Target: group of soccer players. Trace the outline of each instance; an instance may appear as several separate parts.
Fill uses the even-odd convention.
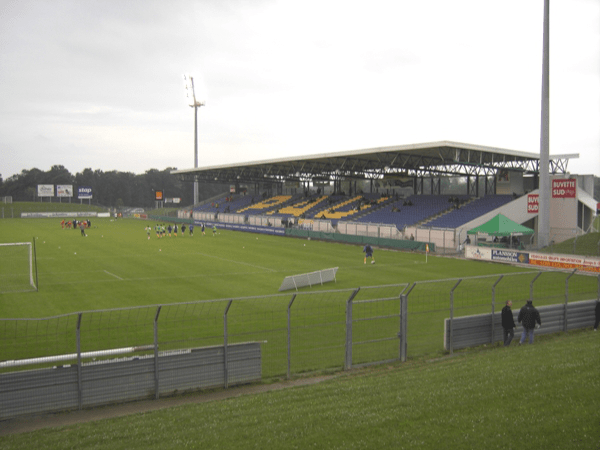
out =
[[[171,237],[171,236],[178,237],[178,231],[181,230],[181,235],[184,236],[186,229],[186,225],[182,224],[180,229],[177,224],[171,225],[170,223],[166,226],[163,224],[156,224],[154,228],[155,233],[157,238],[161,238],[166,236]],[[146,230],[148,239],[149,239],[152,231],[151,225],[144,228]],[[190,224],[188,228],[190,236],[193,236],[194,229],[194,225]],[[205,234],[205,227],[203,223],[201,226],[202,234]]]

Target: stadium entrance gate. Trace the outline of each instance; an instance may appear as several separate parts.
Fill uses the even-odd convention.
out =
[[[406,325],[407,321],[406,300],[404,293],[408,287],[408,283],[399,285],[377,286],[357,289],[347,302],[346,315],[346,348],[345,369],[381,363],[406,360]]]

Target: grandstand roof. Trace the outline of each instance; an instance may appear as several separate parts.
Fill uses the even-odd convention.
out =
[[[339,179],[378,179],[384,176],[395,176],[410,177],[456,175],[460,176],[473,175],[494,175],[501,170],[513,170],[533,174],[539,173],[539,155],[534,153],[446,141],[385,147],[267,160],[171,171],[184,181],[216,182],[245,182],[323,181]],[[565,173],[569,158],[579,158],[578,154],[550,155],[550,173]]]

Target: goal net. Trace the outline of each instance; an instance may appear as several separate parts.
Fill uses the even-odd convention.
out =
[[[32,243],[28,242],[22,243],[0,243],[0,293],[20,292],[33,291],[37,290],[34,274],[35,264],[35,257]]]

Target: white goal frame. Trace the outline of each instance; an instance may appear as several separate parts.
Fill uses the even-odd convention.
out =
[[[34,245],[30,242],[17,242],[15,243],[0,243],[0,254],[1,252],[1,247],[18,246],[24,246],[28,247],[27,255],[28,255],[29,280],[29,283],[32,289],[36,291],[38,290],[36,283],[36,277],[34,277],[34,262],[35,258],[34,251]],[[37,266],[36,269],[37,272]]]

